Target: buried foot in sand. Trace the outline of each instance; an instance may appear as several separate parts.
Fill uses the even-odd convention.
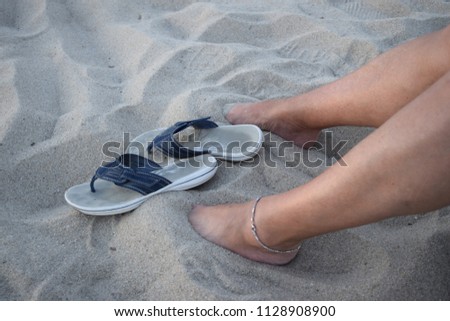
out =
[[[210,241],[234,252],[242,256],[255,261],[277,265],[281,265],[289,263],[296,255],[298,251],[280,254],[271,252],[263,248],[257,241],[252,232],[251,219],[252,209],[256,202],[253,201],[241,204],[227,204],[216,206],[207,206],[197,205],[192,211],[189,217],[190,222],[201,236]],[[291,240],[286,240],[285,237],[288,233],[288,226],[281,220],[275,221],[271,221],[269,213],[275,210],[269,201],[264,198],[260,200],[255,212],[255,226],[257,226],[257,234],[261,241],[272,248],[283,251],[297,248],[300,241],[296,236]]]

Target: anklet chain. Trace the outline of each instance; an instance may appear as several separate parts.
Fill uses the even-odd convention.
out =
[[[268,251],[274,253],[292,253],[297,251],[301,248],[301,244],[296,247],[296,248],[285,250],[280,250],[271,248],[263,243],[260,239],[257,234],[257,231],[255,223],[255,213],[258,202],[261,200],[262,196],[261,196],[256,199],[252,209],[251,224],[251,229],[254,236],[259,245]]]

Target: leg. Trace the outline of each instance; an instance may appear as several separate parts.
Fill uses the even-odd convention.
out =
[[[325,233],[378,221],[389,217],[430,211],[450,204],[450,141],[447,136],[450,125],[450,71],[432,86],[388,120],[384,124],[351,150],[345,157],[346,167],[336,164],[308,183],[285,193],[264,197],[256,209],[256,221],[259,236],[263,242],[274,248],[281,249],[292,248],[304,239]],[[199,233],[209,240],[253,260],[274,264],[284,264],[292,260],[295,254],[277,254],[269,253],[257,244],[250,230],[250,215],[253,202],[242,204],[224,205],[212,207],[199,206],[194,208],[190,215],[190,222]]]
[[[369,126],[378,127],[404,106],[450,70],[450,26],[441,30],[405,43],[381,55],[365,66],[351,74],[337,81],[302,95],[286,99],[269,101],[253,104],[236,105],[226,116],[231,123],[253,123],[301,146],[308,141],[316,139],[320,130],[324,128],[342,125]]]

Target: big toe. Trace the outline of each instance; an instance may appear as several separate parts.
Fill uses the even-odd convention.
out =
[[[229,120],[228,117],[231,111],[236,105],[235,103],[231,103],[233,104],[228,104],[224,105],[223,109],[222,107],[222,112],[225,117],[225,118]]]
[[[193,228],[199,235],[208,240],[211,240],[211,235],[212,231],[210,225],[210,221],[211,217],[208,215],[207,210],[208,207],[201,205],[196,205],[188,215],[188,220]]]
[[[201,205],[195,205],[193,209],[191,211],[188,216],[188,220],[191,225],[195,228],[201,221],[201,219],[202,213],[205,208],[205,206]]]
[[[231,123],[234,124],[248,123],[248,115],[250,110],[251,109],[247,108],[253,105],[253,103],[245,103],[243,104],[231,104],[225,105],[224,110],[223,108],[225,118]]]

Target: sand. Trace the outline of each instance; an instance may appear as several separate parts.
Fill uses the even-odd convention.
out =
[[[310,180],[321,173],[326,167],[284,166],[285,158],[268,151],[267,146],[260,151],[259,160],[271,156],[277,167],[260,162],[258,166],[221,164],[216,176],[204,185],[190,191],[166,193],[154,197],[132,212],[110,217],[85,216],[66,204],[63,195],[70,186],[87,181],[103,160],[102,145],[109,141],[122,141],[124,133],[134,136],[151,129],[170,125],[177,121],[207,116],[224,123],[223,109],[226,104],[285,97],[306,91],[344,76],[388,49],[404,41],[441,28],[450,23],[450,3],[436,0],[318,1],[161,1],[42,1],[1,0],[0,5],[0,282],[0,300],[450,300],[450,209],[446,208],[422,215],[398,218],[314,238],[305,242],[302,251],[290,265],[279,267],[252,262],[202,239],[190,226],[186,217],[193,205],[242,201],[287,190]],[[346,151],[369,133],[371,129],[343,127],[332,129],[336,139],[349,140]],[[325,159],[323,152],[316,152],[318,158]]]

